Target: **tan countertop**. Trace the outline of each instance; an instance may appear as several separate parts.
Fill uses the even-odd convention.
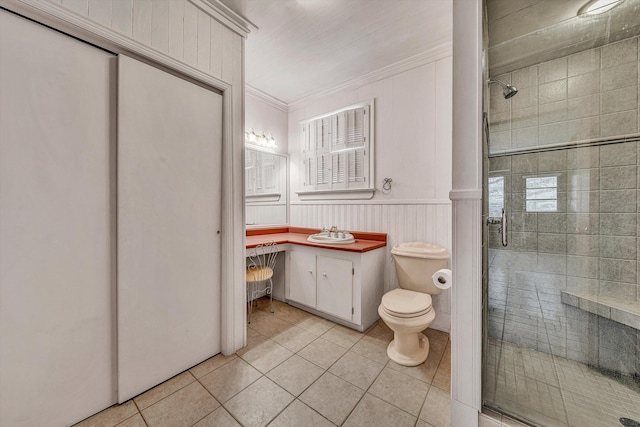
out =
[[[357,242],[350,244],[341,244],[331,245],[314,243],[307,241],[308,237],[321,231],[320,229],[316,229],[296,227],[275,227],[271,228],[251,229],[246,231],[246,248],[252,248],[265,241],[273,241],[278,244],[284,244],[288,243],[321,248],[354,252],[366,252],[386,246],[387,235],[384,233],[373,233],[351,232]]]

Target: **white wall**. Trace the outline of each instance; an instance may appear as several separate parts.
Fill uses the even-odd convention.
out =
[[[245,131],[251,128],[256,132],[271,133],[275,139],[278,147],[276,152],[284,154],[288,154],[288,111],[284,104],[280,105],[277,101],[273,101],[248,87],[245,96]]]
[[[387,252],[396,244],[409,241],[427,241],[441,245],[451,251],[451,206],[448,196],[451,186],[451,135],[452,63],[450,51],[412,69],[372,82],[334,92],[290,107],[289,116],[289,153],[291,157],[291,193],[290,224],[295,226],[318,227],[335,225],[340,228],[355,231],[383,232],[388,234]],[[349,200],[312,202],[299,200],[297,196],[299,177],[296,161],[301,158],[299,121],[373,98],[375,99],[375,186],[377,190],[372,200]],[[438,314],[432,327],[448,331],[450,322],[450,301],[449,290],[434,298],[434,306]],[[387,257],[385,272],[385,291],[397,287],[397,281],[391,257]],[[388,177],[393,179],[391,193],[382,194],[382,179]]]

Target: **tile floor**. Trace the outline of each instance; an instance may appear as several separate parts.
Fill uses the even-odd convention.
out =
[[[230,356],[217,355],[121,405],[115,405],[79,423],[75,427],[97,426],[140,427],[171,426],[223,427],[230,426],[345,426],[444,427],[450,425],[450,342],[448,334],[430,328],[426,331],[432,347],[428,358],[420,367],[404,367],[390,361],[386,354],[386,348],[394,334],[380,321],[363,334],[274,300],[274,314],[268,312],[268,301],[260,300],[247,331],[249,345]]]
[[[592,427],[604,427],[621,426],[619,418],[624,417],[640,421],[640,381],[636,378],[630,377],[606,375],[582,363],[499,340],[490,340],[487,355],[487,366],[483,392],[486,400],[508,412],[514,413],[545,427],[587,426]]]

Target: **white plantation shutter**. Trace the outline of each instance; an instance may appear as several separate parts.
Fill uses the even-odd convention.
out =
[[[330,173],[330,154],[318,154],[316,157],[316,187],[319,189],[325,189],[329,188],[330,181],[329,177]]]
[[[365,143],[365,134],[364,130],[365,122],[365,117],[368,107],[364,107],[346,111],[346,130],[345,143],[346,147],[363,147]]]
[[[346,188],[345,183],[347,157],[346,153],[341,153],[331,154],[332,165],[331,167],[332,183],[332,188]]]
[[[311,122],[304,125],[302,129],[303,135],[303,153],[309,153],[315,151],[315,147],[313,143],[315,140],[315,122]],[[313,138],[311,137],[314,133]]]
[[[348,170],[348,188],[359,188],[366,187],[366,178],[368,170],[368,162],[366,156],[366,149],[359,149],[347,152]]]
[[[371,181],[369,175],[371,171],[372,135],[371,109],[372,103],[342,110],[302,124],[302,145],[304,170],[303,187],[304,191],[329,190],[370,189]]]

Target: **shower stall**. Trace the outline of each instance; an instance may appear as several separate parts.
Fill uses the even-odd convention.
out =
[[[535,426],[640,426],[640,72],[640,0],[627,0],[599,15],[576,15],[588,6],[585,0],[507,2],[503,0],[486,0],[486,49],[484,203],[484,302],[483,405]],[[513,25],[514,18],[540,15],[540,7],[546,7],[544,16]],[[555,7],[559,15],[550,19]]]

